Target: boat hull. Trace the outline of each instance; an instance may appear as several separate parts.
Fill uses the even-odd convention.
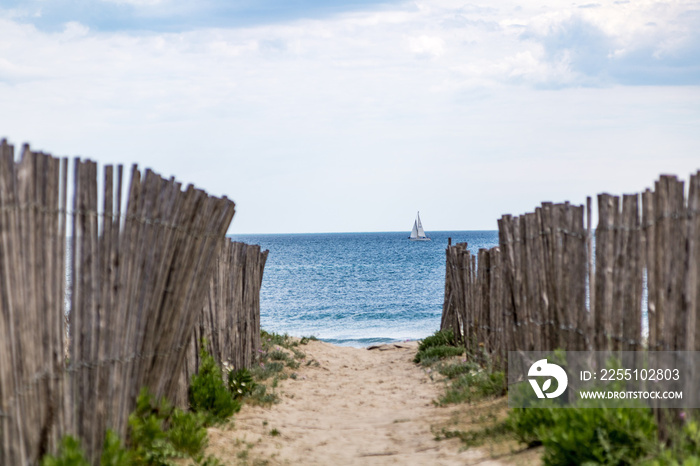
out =
[[[410,241],[431,241],[431,239],[426,237],[427,238],[409,238]]]

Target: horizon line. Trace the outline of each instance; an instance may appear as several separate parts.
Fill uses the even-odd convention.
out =
[[[410,231],[406,230],[395,230],[391,231],[335,231],[313,232],[284,232],[262,233],[227,233],[226,236],[237,236],[248,235],[252,236],[257,235],[301,235],[324,234],[361,234],[384,233],[410,234]],[[426,231],[426,233],[473,232],[498,232],[498,229],[474,229],[472,230],[432,230]]]

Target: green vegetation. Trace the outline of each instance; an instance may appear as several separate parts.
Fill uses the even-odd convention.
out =
[[[256,388],[257,385],[253,378],[252,374],[248,369],[244,368],[237,371],[229,371],[227,376],[228,382],[228,388],[233,397],[240,400],[252,394]]]
[[[291,350],[295,358],[299,360],[302,360],[306,358],[306,354],[299,350],[295,348],[291,348]],[[298,361],[297,364],[298,366]]]
[[[306,354],[298,349],[298,347],[316,339],[315,337],[305,337],[300,340],[295,339],[286,334],[282,335],[261,330],[262,347],[257,366],[251,369],[250,373],[256,383],[256,385],[244,399],[246,403],[265,406],[279,402],[279,397],[274,390],[280,381],[288,378],[297,379],[297,373],[288,371],[300,368],[300,361],[306,359]],[[306,365],[319,365],[316,361],[307,361]]]
[[[206,418],[200,414],[192,413],[177,409],[172,412],[170,419],[170,428],[168,429],[166,437],[176,450],[196,459],[202,453],[207,444],[206,422]]]
[[[434,346],[436,347],[431,347],[417,353],[414,359],[414,362],[427,366],[431,365],[440,360],[462,355],[465,351],[464,347],[444,346]]]
[[[173,407],[166,400],[162,399],[158,403],[154,398],[145,388],[138,397],[136,409],[129,417],[129,441],[133,464],[144,465],[158,465],[169,466],[174,464],[173,459],[180,458],[192,458],[198,463],[204,462],[203,451],[207,444],[206,423],[209,417],[204,413],[185,412]]]
[[[639,464],[650,466],[700,466],[700,429],[697,421],[687,422],[672,433],[669,445],[659,443],[657,426],[650,408],[620,408],[598,405],[591,401],[585,401],[572,408],[560,408],[550,401],[550,406],[541,408],[514,408],[509,411],[508,426],[521,442],[531,446],[540,444],[544,446],[543,464],[550,466],[568,464],[634,465]]]
[[[271,333],[261,329],[261,335],[263,350],[268,349],[276,345],[286,348],[297,346],[301,343],[296,341],[286,333],[282,335],[273,332]]]
[[[518,440],[529,447],[537,446],[542,444],[542,437],[554,424],[553,410],[558,408],[555,402],[551,400],[542,400],[542,407],[536,408],[514,408],[510,409],[508,419],[510,427]]]
[[[454,379],[459,377],[459,376],[467,374],[480,370],[480,368],[477,364],[469,362],[464,361],[456,363],[440,365],[437,369],[440,374],[450,379]]]
[[[175,466],[176,459],[189,459],[198,465],[214,466],[219,462],[213,457],[205,457],[203,453],[207,444],[206,415],[183,411],[172,406],[165,400],[157,402],[145,388],[138,397],[136,408],[129,417],[129,447],[123,445],[117,434],[110,430],[106,432],[103,451],[100,460],[100,466]],[[85,466],[89,465],[80,446],[80,442],[71,436],[65,436],[62,441],[57,456],[47,455],[41,461],[42,466]]]
[[[272,350],[268,355],[269,359],[273,361],[279,361],[284,363],[288,367],[295,369],[299,367],[299,363],[293,359],[296,357],[295,353],[290,354],[284,351],[280,350]]]
[[[433,335],[426,338],[419,344],[418,352],[414,358],[414,363],[420,363],[424,366],[430,366],[441,360],[464,354],[465,348],[461,346],[456,346],[454,335],[451,329],[444,331],[437,331]]]
[[[654,457],[643,463],[646,466],[700,466],[700,422],[696,421],[688,421],[679,429],[672,433],[670,446],[664,445],[657,446]],[[685,413],[681,414],[685,417]]]
[[[481,445],[488,441],[504,442],[515,441],[528,447],[543,446],[542,462],[546,466],[556,466],[574,464],[597,465],[700,466],[700,422],[690,419],[690,413],[682,413],[678,428],[672,432],[669,442],[663,444],[658,441],[658,430],[652,410],[646,407],[631,408],[611,407],[592,400],[583,400],[571,407],[563,408],[554,400],[544,400],[535,408],[515,408],[506,410],[505,403],[506,386],[505,373],[494,370],[485,354],[467,354],[463,359],[455,357],[464,353],[464,348],[456,346],[451,332],[437,332],[421,343],[414,361],[426,367],[432,379],[436,373],[445,378],[445,393],[436,401],[439,405],[466,403],[495,399],[480,404],[460,415],[501,404],[501,410],[489,414],[483,423],[471,414],[469,420],[457,419],[446,425],[432,428],[436,439],[460,438],[465,448]],[[565,353],[556,350],[553,356],[555,363],[565,365]],[[523,390],[530,387],[523,383]],[[510,395],[518,396],[517,390]]]
[[[423,351],[429,348],[440,346],[456,346],[456,343],[453,331],[450,329],[447,330],[434,332],[434,334],[425,338],[419,345],[419,352]]]
[[[439,400],[439,404],[443,405],[456,403],[471,402],[505,395],[506,388],[505,374],[501,371],[493,372],[487,368],[478,368],[462,373],[453,377],[447,377],[453,381],[446,390],[446,392]],[[449,369],[445,372],[452,373],[458,373],[465,370],[461,368],[459,369]],[[462,367],[468,367],[465,363]]]
[[[57,456],[49,455],[44,456],[41,462],[41,466],[89,466],[88,462],[78,440],[71,436],[64,436],[59,447]]]
[[[263,346],[257,367],[251,369],[230,370],[226,362],[223,369],[204,348],[200,349],[201,368],[192,378],[189,390],[190,412],[175,408],[164,399],[157,401],[145,388],[139,395],[135,409],[129,417],[129,441],[127,445],[123,445],[118,435],[109,429],[106,433],[103,451],[100,461],[101,466],[175,466],[185,460],[200,466],[217,466],[221,464],[215,457],[203,455],[207,444],[207,426],[225,421],[238,411],[244,402],[259,405],[269,405],[279,401],[279,396],[273,392],[279,381],[290,376],[284,371],[297,368],[306,355],[295,347],[316,339],[308,336],[303,343],[288,336],[261,331]],[[40,466],[90,466],[78,440],[71,436],[66,436],[62,440],[56,455],[45,455]],[[270,433],[273,437],[280,433],[274,429]],[[310,360],[306,365],[319,364]]]
[[[283,372],[285,367],[284,363],[280,362],[269,362],[267,363],[261,362],[259,367],[254,368],[251,372],[257,381],[262,381],[266,380]]]
[[[307,344],[311,341],[318,341],[318,340],[315,336],[311,335],[312,336],[305,336],[301,338],[299,343],[302,345],[306,345]]]
[[[479,359],[487,361],[481,365],[474,362],[476,358],[472,355],[464,359],[455,361],[454,358],[465,354],[465,348],[456,344],[452,330],[438,331],[423,340],[420,344],[414,362],[438,371],[444,377],[447,383],[445,394],[438,400],[438,404],[443,405],[455,403],[472,402],[484,399],[505,395],[505,374],[500,371],[493,371],[489,360],[481,355]]]
[[[590,403],[582,403],[578,406],[569,408],[561,408],[553,406],[545,408],[514,408],[509,411],[509,424],[514,433],[524,444],[533,445],[541,443],[544,447],[543,464],[549,466],[568,464],[586,464],[627,465],[638,464],[640,460],[649,454],[657,435],[656,425],[650,409],[640,408],[616,408],[597,406]]]
[[[258,384],[255,388],[248,398],[247,396],[246,402],[256,406],[269,406],[278,403],[280,399],[278,395],[274,391],[270,392],[267,386],[263,384]]]
[[[189,390],[189,396],[190,406],[193,411],[206,414],[208,423],[222,422],[241,409],[241,402],[233,396],[223,379],[222,370],[211,355],[203,347],[200,351],[201,366],[197,374],[193,376]]]
[[[657,424],[651,409],[641,404],[636,408],[612,406],[608,403],[592,400],[579,400],[572,406],[562,409],[556,400],[545,400],[536,408],[515,408],[510,410],[508,420],[511,429],[518,439],[529,446],[544,445],[543,464],[550,466],[575,463],[580,464],[622,465],[643,464],[662,466],[693,464],[700,455],[700,435],[693,437],[697,424],[690,422],[675,431],[669,447],[659,443]],[[557,351],[553,356],[556,363],[562,366],[566,365],[564,352]],[[519,397],[518,390],[530,390],[525,383],[510,396]],[[620,362],[612,359],[607,363],[610,368],[618,366]]]
[[[519,447],[507,419],[507,399],[500,397],[479,402],[451,409],[449,418],[431,426],[431,430],[436,440],[456,438],[462,441],[463,449],[488,445],[487,450],[492,455],[497,456],[506,455]]]
[[[107,430],[103,447],[100,464],[102,466],[127,466],[134,463],[132,452],[123,446],[119,437],[113,430]]]

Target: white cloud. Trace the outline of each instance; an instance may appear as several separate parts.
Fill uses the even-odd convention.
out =
[[[687,70],[694,22],[678,3],[665,8],[646,2],[578,9],[566,2],[545,9],[542,4],[499,3],[497,8],[467,7],[462,2],[437,0],[400,5],[383,11],[349,13],[321,20],[305,20],[245,28],[205,28],[175,33],[108,33],[70,21],[59,32],[44,32],[10,19],[0,19],[0,134],[64,155],[84,155],[127,164],[135,160],[218,194],[227,194],[239,203],[235,231],[342,230],[347,219],[364,218],[360,205],[376,218],[387,217],[386,224],[357,229],[403,229],[402,208],[413,216],[413,202],[407,194],[419,184],[437,221],[434,228],[489,228],[514,198],[529,208],[551,195],[556,201],[567,197],[567,186],[587,195],[615,180],[604,170],[606,161],[624,156],[643,167],[628,176],[645,176],[668,165],[680,170],[696,164],[700,102],[699,87],[673,87],[655,62],[677,57],[679,69]],[[454,203],[493,198],[478,217],[454,221]],[[618,82],[634,78],[634,64],[641,64],[640,74],[650,80],[658,71],[658,87],[625,87]],[[560,161],[564,156],[590,167],[578,176],[575,163]],[[396,208],[389,214],[379,204],[390,197]],[[321,220],[310,205],[321,205],[327,214]]]
[[[0,58],[0,82],[11,83],[24,82],[35,79],[41,76],[41,74],[39,70],[35,68],[16,64],[4,58]]]
[[[444,54],[444,40],[439,37],[433,37],[425,35],[422,35],[418,37],[409,38],[409,47],[412,52],[420,56],[435,57],[439,57]]]
[[[6,9],[0,8],[0,17],[9,20],[13,20],[34,19],[42,17],[42,9],[39,7],[23,7],[12,8]]]
[[[700,84],[700,76],[697,59],[700,52],[700,2],[643,2],[617,3],[582,10],[564,9],[537,15],[530,19],[523,38],[540,43],[547,52],[546,60],[550,62],[560,61],[566,58],[570,67],[579,74],[581,84],[595,83],[608,85],[614,83],[645,84]]]
[[[64,29],[62,35],[65,39],[76,39],[81,38],[87,36],[90,30],[88,26],[72,21],[74,22],[69,22],[64,25]]]

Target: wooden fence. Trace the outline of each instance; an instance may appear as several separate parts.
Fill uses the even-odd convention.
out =
[[[453,328],[459,341],[464,342],[473,353],[482,349],[504,368],[508,351],[563,350],[700,350],[700,174],[691,175],[687,198],[683,182],[672,176],[662,176],[652,191],[620,197],[603,194],[598,195],[598,220],[594,244],[591,226],[591,200],[584,206],[544,203],[533,212],[518,216],[504,215],[499,221],[499,246],[478,251],[478,262],[465,243],[448,245],[446,253],[446,283],[441,329]],[[642,313],[645,284],[647,292],[647,314]]]
[[[269,251],[261,251],[260,246],[231,241],[227,239],[222,246],[215,269],[210,281],[208,294],[191,338],[180,385],[181,391],[175,401],[182,406],[187,405],[187,391],[192,375],[197,373],[201,364],[200,353],[201,342],[220,365],[226,364],[233,369],[251,368],[257,359],[258,352],[261,348],[260,331],[260,292],[264,268]]]
[[[234,213],[234,203],[226,198],[216,198],[190,186],[183,190],[181,184],[147,171],[142,174],[134,165],[126,198],[126,208],[122,207],[123,167],[105,166],[99,206],[97,164],[75,159],[71,185],[68,161],[23,148],[20,162],[14,160],[14,148],[3,140],[0,144],[0,464],[36,464],[44,453],[54,451],[58,441],[65,434],[77,435],[93,464],[98,460],[106,428],[112,428],[125,438],[128,418],[141,387],[148,387],[158,397],[176,398],[191,342],[203,310],[215,305],[206,299],[214,286],[227,287],[224,269],[210,282],[224,237]],[[258,250],[258,263],[243,293],[258,291],[264,263]],[[259,325],[259,317],[244,316],[244,339]],[[257,310],[257,299],[245,294],[244,301]],[[66,332],[65,317],[68,310],[68,356],[64,351]],[[226,250],[232,258],[238,249],[229,244]],[[73,205],[68,207],[68,190],[74,194]]]

